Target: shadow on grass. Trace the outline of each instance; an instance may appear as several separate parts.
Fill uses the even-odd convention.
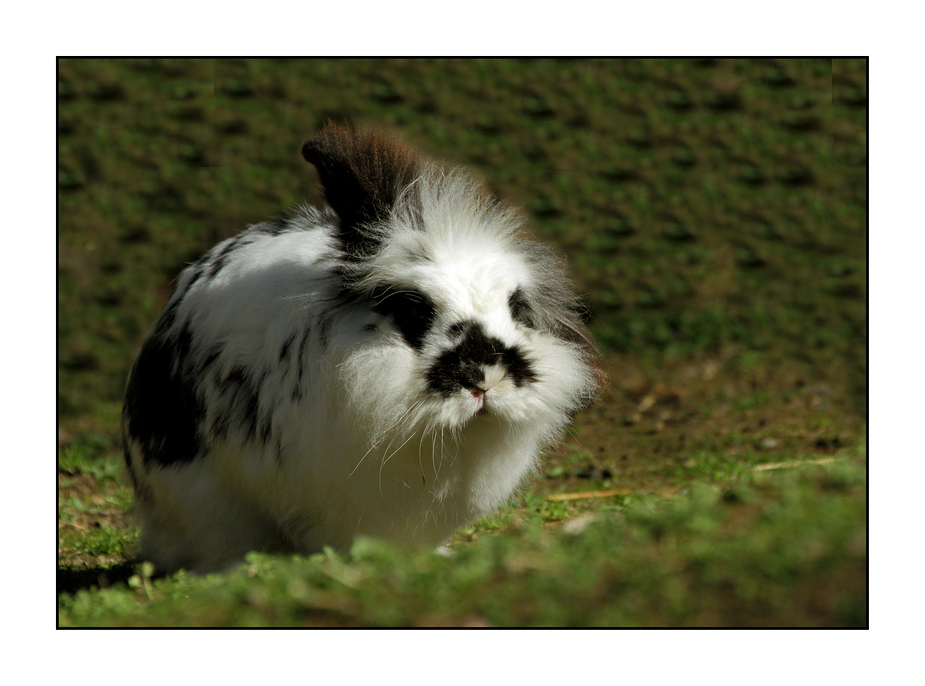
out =
[[[83,568],[59,567],[57,574],[57,591],[59,595],[63,593],[74,594],[81,590],[95,587],[102,588],[107,588],[117,584],[127,583],[130,578],[136,573],[136,564],[134,560],[109,567]]]

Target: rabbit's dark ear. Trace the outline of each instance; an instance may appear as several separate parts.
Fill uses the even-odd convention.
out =
[[[340,218],[340,237],[348,254],[355,257],[372,252],[376,246],[375,238],[362,230],[362,226],[386,219],[402,190],[417,177],[419,165],[418,155],[404,143],[380,131],[359,133],[345,126],[329,124],[314,138],[305,143],[302,148],[303,157],[317,168],[328,202]]]

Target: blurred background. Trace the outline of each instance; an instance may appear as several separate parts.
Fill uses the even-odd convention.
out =
[[[330,119],[393,129],[433,158],[468,166],[497,193],[527,210],[533,234],[565,251],[590,312],[589,324],[607,354],[658,361],[722,354],[745,355],[771,366],[785,361],[834,380],[836,392],[860,414],[867,405],[867,345],[867,67],[866,60],[63,60],[58,62],[58,442],[84,433],[117,444],[121,397],[129,365],[182,270],[218,241],[304,201],[321,203],[317,176],[300,155],[300,145]]]

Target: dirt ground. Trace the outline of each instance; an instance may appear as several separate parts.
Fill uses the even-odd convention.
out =
[[[580,489],[590,481],[611,481],[614,488],[627,488],[636,493],[674,494],[689,478],[722,476],[703,473],[704,453],[713,454],[712,463],[721,456],[717,470],[738,462],[757,464],[826,456],[854,443],[866,432],[864,415],[850,402],[835,370],[829,374],[813,373],[795,362],[774,365],[748,364],[748,359],[730,354],[656,364],[643,362],[632,356],[610,356],[606,363],[611,386],[600,402],[577,419],[578,436],[569,436],[549,458],[552,465],[579,451],[586,456],[549,483],[561,490]]]

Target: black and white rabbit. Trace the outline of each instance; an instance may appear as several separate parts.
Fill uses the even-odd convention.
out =
[[[560,260],[547,249],[520,236],[522,217],[490,197],[462,170],[448,171],[424,162],[404,144],[378,132],[361,133],[332,124],[303,146],[302,155],[318,169],[330,209],[301,208],[287,219],[258,224],[221,243],[181,274],[175,291],[134,361],[122,414],[126,459],[143,527],[140,553],[162,570],[217,571],[241,560],[248,550],[315,552],[328,545],[344,551],[358,533],[436,546],[460,527],[497,508],[538,465],[540,452],[557,438],[577,411],[592,401],[602,380],[596,348],[581,321]]]

